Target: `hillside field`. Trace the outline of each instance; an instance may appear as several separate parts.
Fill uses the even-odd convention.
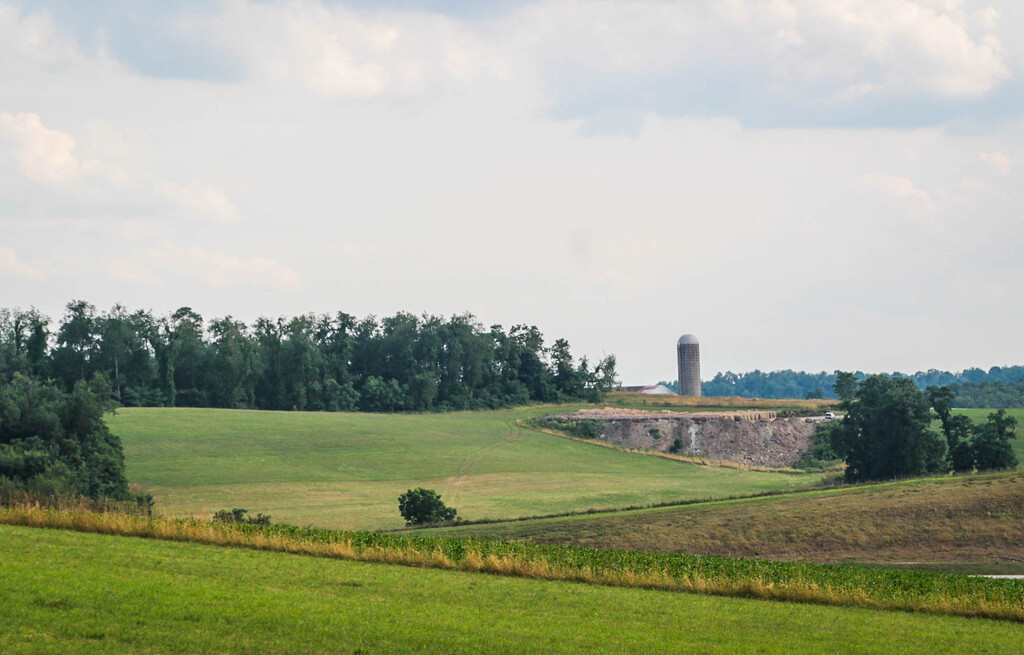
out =
[[[354,562],[262,551],[4,525],[0,527],[0,626],[0,651],[10,653],[57,652],[68,654],[134,652],[173,653],[215,652],[220,653],[551,652],[749,652],[778,653],[860,652],[865,653],[1013,653],[1024,637],[1024,623],[740,599]]]
[[[859,487],[806,492],[780,496],[591,515],[437,529],[428,531],[455,536],[526,540],[540,543],[812,562],[857,562],[864,563],[909,562],[969,564],[975,572],[1024,573],[1024,472],[1014,472],[895,482]]]
[[[397,495],[417,485],[434,489],[466,519],[507,518],[670,502],[685,499],[717,498],[813,486],[821,474],[780,474],[701,466],[581,443],[521,428],[515,421],[532,416],[578,409],[574,406],[437,414],[381,414],[282,412],[175,408],[123,408],[107,419],[112,431],[123,440],[129,481],[154,494],[160,513],[206,517],[219,509],[239,507],[269,514],[274,521],[348,529],[395,529],[404,524],[397,510]]]

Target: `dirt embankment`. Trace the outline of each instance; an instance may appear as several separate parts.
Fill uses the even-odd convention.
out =
[[[806,453],[814,434],[815,424],[803,418],[775,418],[774,412],[739,412],[688,414],[609,409],[584,411],[558,417],[567,421],[595,420],[601,423],[598,439],[616,445],[722,460],[735,461],[754,466],[778,467],[790,465]]]

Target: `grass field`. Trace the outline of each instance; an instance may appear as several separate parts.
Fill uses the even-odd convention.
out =
[[[589,652],[930,653],[1014,653],[1024,637],[1024,623],[714,597],[353,562],[269,552],[0,525],[0,653],[59,652],[63,654],[132,652],[191,653]]]
[[[978,573],[986,563],[993,573],[1024,573],[1020,568],[1024,555],[1024,472],[898,482],[854,488],[815,491],[791,495],[602,514],[449,528],[429,531],[448,535],[506,539],[522,539],[542,543],[816,562],[919,562],[970,563]]]
[[[820,474],[792,475],[700,466],[584,444],[517,427],[517,419],[574,408],[534,407],[502,411],[407,415],[278,412],[200,409],[121,409],[107,421],[124,443],[129,480],[154,494],[161,513],[208,516],[218,509],[240,507],[269,514],[274,521],[351,529],[392,529],[404,525],[397,511],[397,496],[409,488],[422,486],[435,489],[464,519],[505,518],[676,501],[680,499],[718,498],[814,485]]]

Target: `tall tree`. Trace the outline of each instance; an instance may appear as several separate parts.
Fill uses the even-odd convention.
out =
[[[932,418],[928,401],[920,390],[909,379],[871,376],[858,386],[854,400],[846,402],[848,413],[843,422],[843,430],[846,434],[846,476],[848,480],[892,479],[896,477],[938,472],[944,470],[946,444],[940,436],[929,429]]]
[[[255,366],[255,345],[252,339],[248,336],[245,324],[229,316],[210,321],[209,332],[212,339],[209,349],[211,360],[210,371],[206,381],[209,401],[213,406],[229,408],[245,408],[252,407],[254,402]]]
[[[973,442],[976,467],[980,470],[1001,470],[1017,467],[1018,461],[1009,440],[1015,438],[1015,429],[1017,422],[1014,417],[1006,415],[1004,409],[988,415],[985,423],[975,426]]]
[[[97,340],[96,309],[91,303],[76,299],[68,304],[57,334],[57,347],[53,355],[55,375],[63,382],[66,388],[72,388],[76,382],[86,380],[91,372],[90,367],[91,362],[96,353]]]

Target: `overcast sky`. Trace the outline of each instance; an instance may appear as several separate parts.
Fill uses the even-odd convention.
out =
[[[1018,0],[695,0],[687,2],[245,1],[167,3],[156,0],[0,1],[0,307],[36,307],[57,319],[70,299],[167,312],[186,304],[208,317],[231,315],[244,320],[309,312],[475,314],[483,324],[535,323],[549,339],[566,337],[577,355],[616,354],[625,384],[674,378],[676,337],[694,332],[701,340],[704,378],[725,370],[772,369],[906,371],[1024,363],[1024,4]]]

